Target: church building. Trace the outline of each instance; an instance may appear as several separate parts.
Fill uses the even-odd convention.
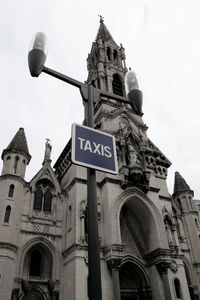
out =
[[[95,129],[115,136],[119,174],[115,175],[97,171],[97,200],[102,290],[102,300],[200,300],[200,222],[198,210],[200,202],[193,199],[193,192],[179,172],[175,173],[173,196],[169,194],[166,179],[171,162],[147,136],[148,128],[144,123],[141,103],[121,103],[102,96],[95,104],[94,110],[95,118]],[[0,178],[0,300],[88,300],[88,218],[87,195],[87,169],[71,163],[71,139],[67,144],[55,163],[51,166],[51,144],[46,141],[44,158],[41,168],[28,183],[24,176],[31,159],[24,130],[20,128],[6,148],[2,149],[3,166]],[[122,44],[117,45],[101,17],[99,28],[87,59],[88,78],[87,83],[99,89],[125,97],[125,76],[127,72],[125,50]]]

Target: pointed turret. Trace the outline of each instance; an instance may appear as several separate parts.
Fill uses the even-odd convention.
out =
[[[186,211],[191,210],[192,207],[193,209],[193,203],[192,199],[194,195],[193,191],[191,190],[189,186],[186,182],[184,178],[181,176],[179,172],[175,172],[175,176],[174,187],[173,197],[175,201],[180,209],[181,210]]]
[[[27,156],[28,162],[30,161],[31,157],[29,153],[27,142],[24,130],[23,128],[19,128],[18,132],[16,134],[11,141],[7,148],[3,150],[2,156],[2,160],[6,154],[9,153],[20,153],[26,156]]]
[[[174,188],[173,195],[175,195],[181,193],[188,192],[192,192],[189,186],[186,182],[184,178],[181,176],[179,172],[175,172]]]
[[[12,174],[20,176],[24,178],[26,166],[29,162],[31,158],[31,156],[29,153],[27,142],[24,130],[23,128],[19,128],[18,132],[16,133],[14,137],[11,141],[7,148],[3,150],[1,158],[2,158],[3,162],[3,166],[2,175],[7,174]]]

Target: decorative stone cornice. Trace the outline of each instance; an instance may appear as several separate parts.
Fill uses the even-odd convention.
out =
[[[121,184],[121,180],[108,177],[104,177],[104,179],[99,183],[98,184],[99,187],[101,188],[107,183],[119,184],[120,185]]]
[[[159,200],[164,201],[169,201],[169,202],[173,199],[171,197],[167,197],[161,196],[159,194]]]
[[[198,217],[198,211],[196,210],[192,210],[188,211],[183,211],[182,214],[184,216],[194,215]]]
[[[76,183],[87,184],[87,180],[85,179],[80,178],[76,177],[73,178],[73,179],[67,187],[66,190],[68,193]]]
[[[116,179],[106,176],[106,178],[105,176],[101,182],[97,182],[97,186],[100,188],[101,188],[107,183],[111,183],[120,185],[121,184],[121,180],[120,179]],[[85,179],[80,178],[76,177],[74,178],[73,179],[67,187],[66,190],[68,193],[76,183],[87,184],[87,180]]]
[[[157,249],[149,253],[145,256],[146,261],[150,264],[155,264],[157,261],[165,259],[165,260],[167,259],[169,260],[171,256],[171,252],[170,249],[164,249],[161,248]]]
[[[149,189],[149,191],[156,193],[159,193],[160,189],[161,188],[153,187],[150,186]]]
[[[0,242],[0,249],[5,249],[10,250],[16,253],[18,249],[18,246],[15,245],[10,243]]]
[[[54,234],[49,232],[45,232],[37,231],[34,232],[34,230],[28,230],[22,229],[19,231],[26,234],[37,235],[39,234],[41,236],[45,236],[56,238],[54,237],[58,238],[62,238],[62,234]]]
[[[109,269],[111,270],[118,269],[121,263],[123,257],[123,253],[124,245],[120,244],[114,244],[109,246],[108,246],[103,249],[104,256],[108,265]]]
[[[27,182],[20,176],[9,174],[5,174],[0,176],[0,181],[1,181],[5,180],[10,179],[18,181],[23,184],[24,187],[29,187],[29,183]]]
[[[175,193],[172,194],[172,197],[175,198],[179,197],[183,195],[187,195],[186,194],[193,196],[191,197],[194,197],[194,192],[191,190],[182,190],[184,191],[179,191]]]
[[[75,243],[73,244],[62,252],[62,256],[65,258],[70,254],[75,251],[78,250],[83,250],[87,251],[88,247],[89,246],[85,245],[76,244]]]

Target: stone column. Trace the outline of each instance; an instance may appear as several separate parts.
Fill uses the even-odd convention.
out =
[[[80,210],[81,226],[81,237],[80,237],[82,242],[85,242],[85,219],[86,215],[85,217],[86,205],[86,201],[84,200],[82,200],[80,206]]]
[[[53,300],[57,300],[59,296],[59,291],[54,291],[53,296]]]
[[[169,282],[168,277],[168,269],[170,266],[170,262],[164,261],[162,262],[161,262],[157,264],[156,265],[158,271],[161,275],[164,287],[165,295],[166,300],[173,300],[173,296],[172,296]]]
[[[18,300],[19,290],[19,288],[15,288],[14,290],[13,288],[12,294],[12,298],[10,299],[14,300]]]
[[[113,300],[121,300],[120,291],[119,271],[119,267],[121,262],[121,259],[119,258],[113,258],[109,260],[108,259],[107,263],[110,270],[112,274],[113,293]]]

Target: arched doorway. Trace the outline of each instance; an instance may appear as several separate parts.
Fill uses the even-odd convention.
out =
[[[22,274],[23,278],[22,282],[26,282],[24,287],[22,283],[22,289],[24,294],[20,300],[45,300],[49,299],[48,283],[50,279],[52,281],[53,259],[52,252],[45,244],[41,242],[37,242],[32,245],[27,251],[24,257],[23,264]]]
[[[36,288],[33,288],[29,291],[27,296],[23,296],[22,300],[45,300],[45,299],[42,293]]]
[[[41,243],[37,243],[30,248],[25,257],[23,267],[23,276],[24,278],[28,278],[30,280],[46,280],[51,279],[52,275],[52,270],[53,260],[52,255],[48,248]]]
[[[143,271],[136,265],[131,262],[126,262],[120,267],[119,276],[120,282],[120,286],[121,300],[152,300],[151,292],[151,288],[148,284],[147,279]]]
[[[165,233],[161,217],[157,210],[151,201],[138,192],[137,194],[132,193],[120,208],[119,221],[121,237],[121,242],[124,246],[123,253],[124,251],[124,256],[122,264],[119,271],[120,286],[121,296],[121,300],[152,300],[152,291],[150,281],[148,277],[148,271],[145,267],[145,258],[147,254],[161,247],[163,241],[164,246],[166,243],[166,238],[161,232]]]

